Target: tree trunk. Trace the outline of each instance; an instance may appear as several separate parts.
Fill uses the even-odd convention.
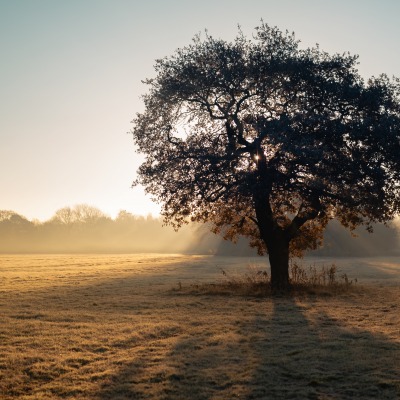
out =
[[[270,240],[269,240],[267,245],[271,270],[271,286],[273,290],[285,291],[289,289],[289,242],[282,233],[279,233]]]
[[[271,286],[273,290],[281,291],[285,291],[289,289],[289,239],[287,234],[283,228],[279,227],[273,217],[273,213],[268,200],[268,195],[257,192],[254,194],[255,210],[257,218],[257,222],[260,234],[260,238],[264,241],[268,251],[271,270]]]

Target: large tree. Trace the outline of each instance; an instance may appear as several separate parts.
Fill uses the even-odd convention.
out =
[[[389,221],[400,211],[400,80],[382,75],[364,82],[356,69],[357,57],[347,54],[329,54],[316,48],[301,49],[293,34],[284,33],[263,23],[249,41],[240,31],[233,43],[208,36],[196,36],[191,44],[175,52],[172,56],[155,61],[155,78],[146,80],[149,90],[143,97],[145,108],[133,121],[133,138],[138,150],[146,156],[138,171],[137,184],[142,184],[155,200],[161,202],[164,219],[178,227],[187,220],[209,221],[228,238],[234,239],[239,235],[248,236],[261,253],[268,252],[271,268],[272,285],[278,289],[289,286],[289,256],[320,244],[323,230],[330,219],[335,218],[350,229],[364,224],[369,230],[372,223]]]

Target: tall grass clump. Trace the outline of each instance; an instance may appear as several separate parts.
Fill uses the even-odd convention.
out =
[[[357,279],[350,280],[346,273],[339,274],[339,270],[335,264],[328,266],[317,267],[315,264],[307,267],[293,260],[290,265],[290,286],[287,293],[324,294],[334,294],[347,291],[352,286],[357,283]],[[249,265],[245,273],[238,274],[232,274],[221,268],[222,277],[218,282],[192,285],[189,287],[194,291],[206,294],[227,295],[246,295],[260,297],[275,293],[271,289],[270,272],[253,265]],[[179,291],[183,287],[179,284]]]
[[[357,279],[350,280],[346,273],[340,274],[337,266],[333,263],[329,266],[324,265],[319,268],[314,264],[304,268],[304,266],[293,260],[290,265],[290,282],[293,290],[302,291],[306,291],[321,290],[327,292],[333,292],[344,291],[348,289],[353,285],[357,283]]]

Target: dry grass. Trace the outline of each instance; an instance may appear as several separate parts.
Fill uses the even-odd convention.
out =
[[[292,261],[290,267],[290,291],[284,295],[294,296],[295,295],[335,295],[346,292],[354,288],[357,283],[357,278],[350,279],[346,273],[339,273],[338,267],[334,263],[327,267],[324,265],[317,267],[315,263],[306,267],[297,261]],[[271,288],[270,273],[265,269],[261,269],[255,265],[249,265],[244,273],[229,273],[221,268],[221,275],[224,277],[216,282],[210,283],[193,284],[189,288],[185,288],[187,293],[202,293],[218,295],[233,295],[259,297],[269,297],[278,293],[272,293]],[[178,284],[177,290],[182,291],[182,285]]]
[[[288,297],[259,297],[230,295],[220,296],[204,293],[191,293],[187,290],[194,283],[218,282],[221,267],[229,276],[243,276],[245,260],[214,259],[209,257],[103,255],[99,256],[0,256],[0,399],[7,399],[218,399],[287,399],[396,399],[400,397],[400,273],[400,260],[340,261],[338,266],[350,277],[350,265],[359,265],[357,290],[344,291],[333,296],[295,295]]]

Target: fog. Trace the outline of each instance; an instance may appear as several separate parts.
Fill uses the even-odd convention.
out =
[[[114,220],[97,208],[87,205],[61,208],[47,221],[30,220],[13,211],[0,210],[0,253],[169,253],[208,254],[238,256],[255,256],[257,251],[250,248],[246,239],[241,239],[235,244],[224,240],[220,237],[210,232],[208,225],[188,224],[176,232],[171,227],[163,225],[162,220],[151,216],[145,217],[137,216],[122,210]],[[326,231],[323,248],[308,254],[318,256],[381,256],[400,255],[399,226],[397,221],[388,227],[381,225],[374,225],[374,233],[370,234],[364,229],[357,229],[355,238],[337,222],[332,220]]]

